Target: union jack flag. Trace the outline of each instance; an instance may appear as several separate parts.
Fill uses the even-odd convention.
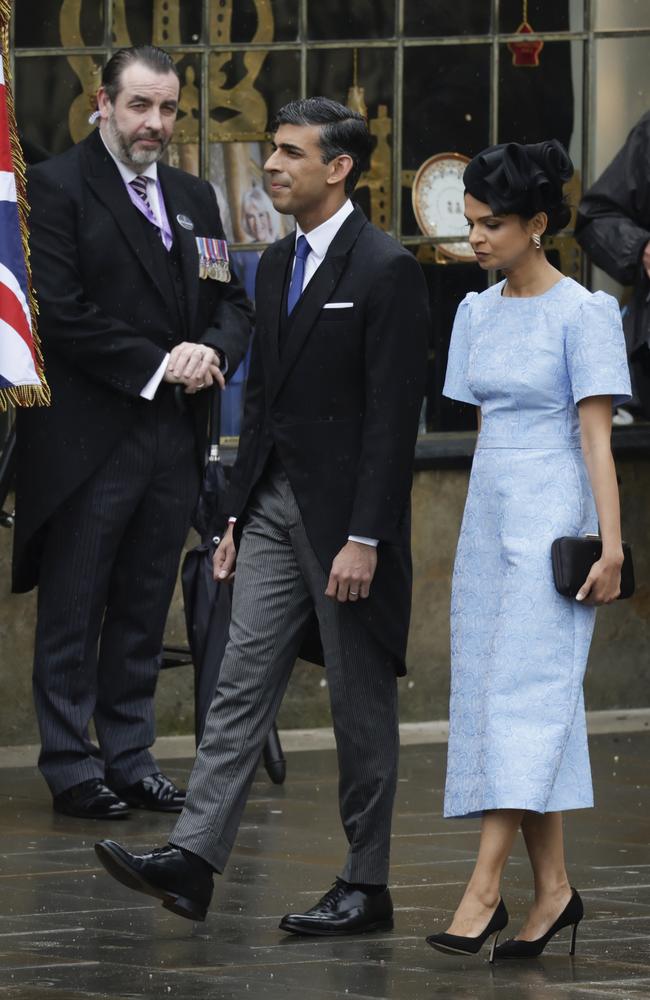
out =
[[[0,63],[0,410],[5,410],[8,402],[20,406],[49,403],[49,391],[43,376],[42,363],[36,332],[36,308],[31,288],[26,226],[27,206],[25,198],[25,166],[16,130],[12,96],[9,86],[8,34],[11,4],[5,0],[0,0],[0,45],[2,49]]]

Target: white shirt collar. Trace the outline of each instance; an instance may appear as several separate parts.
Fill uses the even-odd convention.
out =
[[[331,217],[308,233],[304,233],[300,226],[296,223],[296,243],[299,236],[304,235],[310,245],[312,254],[320,260],[324,258],[332,241],[348,216],[354,211],[354,206],[348,198],[338,211]]]
[[[136,176],[144,176],[151,179],[156,183],[157,181],[157,162],[155,161],[147,166],[137,171],[128,166],[118,159],[108,145],[100,129],[100,135],[106,149],[109,154],[115,163],[125,184],[129,184]]]

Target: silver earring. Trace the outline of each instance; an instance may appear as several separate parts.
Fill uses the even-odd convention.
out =
[[[533,233],[531,237],[533,244],[538,251],[541,247],[541,238],[539,234]]]

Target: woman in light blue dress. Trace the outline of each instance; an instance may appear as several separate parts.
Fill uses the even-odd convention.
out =
[[[564,861],[561,812],[593,805],[582,686],[597,605],[613,602],[619,593],[622,558],[618,491],[610,444],[612,403],[629,398],[630,385],[619,311],[614,299],[600,292],[592,294],[554,269],[540,247],[542,234],[556,232],[570,221],[561,186],[574,172],[562,145],[554,141],[527,147],[512,143],[487,149],[468,165],[464,177],[469,238],[481,267],[500,269],[506,278],[480,294],[469,293],[459,306],[452,335],[444,395],[479,407],[479,434],[454,570],[452,597],[452,673],[445,817],[482,816],[481,837],[476,866],[449,929],[426,939],[437,950],[475,954],[491,935],[494,942],[509,920],[500,893],[501,876],[518,829],[522,830],[534,874],[535,901],[519,934],[496,949],[497,958],[537,956],[559,928],[573,925],[572,950],[583,910],[580,898],[569,884]],[[560,596],[554,588],[550,552],[554,538],[597,532],[599,523],[604,548],[575,600]]]

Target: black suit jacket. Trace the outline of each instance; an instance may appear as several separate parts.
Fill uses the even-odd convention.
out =
[[[411,600],[410,497],[415,442],[424,387],[429,320],[427,291],[422,271],[412,254],[370,223],[357,206],[343,224],[293,312],[280,358],[279,341],[283,292],[294,249],[294,233],[267,249],[260,260],[256,288],[257,321],[238,457],[231,478],[229,513],[238,516],[237,533],[244,527],[248,501],[273,449],[277,451],[299,504],[308,537],[326,573],[350,534],[379,539],[377,570],[369,599],[352,605],[371,631],[394,656],[397,672],[403,673]],[[353,304],[342,308],[323,308],[333,302]]]
[[[168,279],[155,265],[151,243],[116,166],[96,131],[70,150],[30,169],[28,179],[31,260],[46,374],[52,393],[52,407],[20,411],[17,426],[17,514],[14,548],[14,590],[23,591],[37,584],[41,532],[52,514],[71,493],[97,469],[130,427],[143,403],[139,394],[172,346],[184,340],[207,343],[226,354],[230,372],[234,372],[248,347],[252,310],[240,283],[200,280],[195,236],[224,237],[215,196],[210,184],[180,170],[159,164],[159,177],[174,238],[181,257],[185,312],[183,328],[179,330],[178,309]],[[198,461],[204,450],[208,392],[185,398],[195,420]],[[182,213],[194,222],[193,232],[181,227],[176,220]]]

